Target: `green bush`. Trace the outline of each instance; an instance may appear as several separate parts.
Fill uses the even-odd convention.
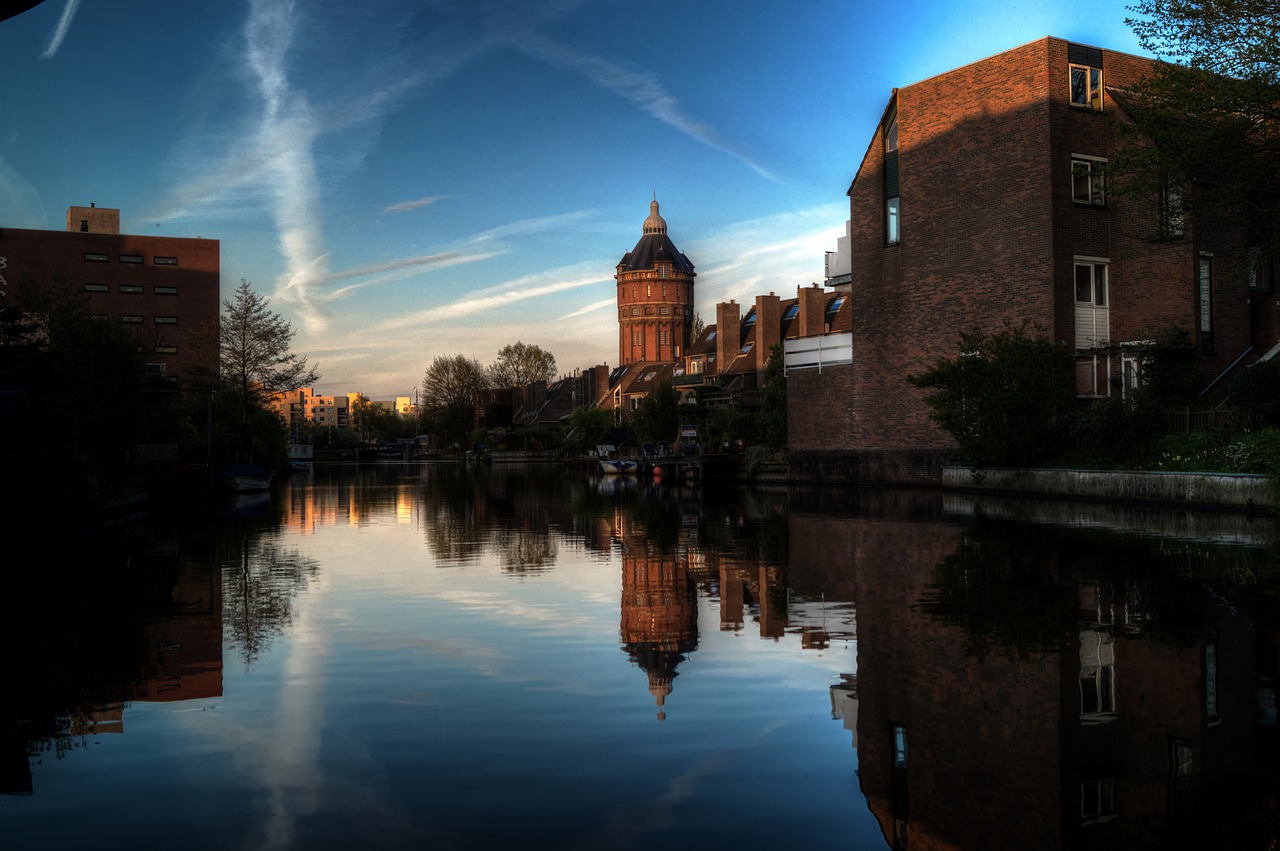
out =
[[[961,334],[957,358],[939,360],[924,373],[907,377],[916,386],[935,390],[927,399],[931,418],[954,438],[970,462],[978,466],[1031,466],[1048,459],[1060,419],[1074,402],[1070,382],[1070,356],[1046,337],[1043,329],[1025,322],[1016,326],[1006,321],[1001,331],[989,332],[976,329]]]

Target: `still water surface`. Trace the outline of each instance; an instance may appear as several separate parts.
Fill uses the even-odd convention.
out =
[[[266,500],[222,505],[181,522],[157,518],[87,544],[74,568],[25,574],[4,613],[14,695],[0,721],[0,842],[6,848],[709,848],[1049,848],[1272,847],[1280,840],[1274,693],[1280,655],[1275,532],[1271,521],[973,501],[929,492],[707,493],[577,476],[556,468],[464,470],[453,464],[322,469],[284,484]]]

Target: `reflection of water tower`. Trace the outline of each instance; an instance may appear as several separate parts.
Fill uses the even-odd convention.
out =
[[[663,721],[665,698],[671,693],[677,665],[697,646],[696,588],[690,576],[686,558],[681,555],[644,552],[643,542],[634,547],[624,543],[622,561],[621,637],[626,651],[633,662],[647,673],[650,691],[659,707],[657,718]]]

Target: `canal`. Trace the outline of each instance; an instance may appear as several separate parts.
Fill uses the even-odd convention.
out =
[[[55,517],[43,555],[8,559],[3,607],[5,700],[0,711],[0,834],[5,848],[363,849],[536,847],[561,849],[842,847],[860,849],[1274,848],[1280,840],[1275,694],[1280,664],[1280,552],[1273,520],[888,490],[698,490],[565,472],[554,466],[472,468],[442,463],[325,468],[279,483],[270,495],[155,512],[133,523],[83,535]]]

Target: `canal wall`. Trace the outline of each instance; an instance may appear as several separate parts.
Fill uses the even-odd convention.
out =
[[[943,489],[961,491],[1141,505],[1179,505],[1204,510],[1243,511],[1264,510],[1276,506],[1275,494],[1265,475],[1044,469],[979,469],[949,465],[942,470]]]

